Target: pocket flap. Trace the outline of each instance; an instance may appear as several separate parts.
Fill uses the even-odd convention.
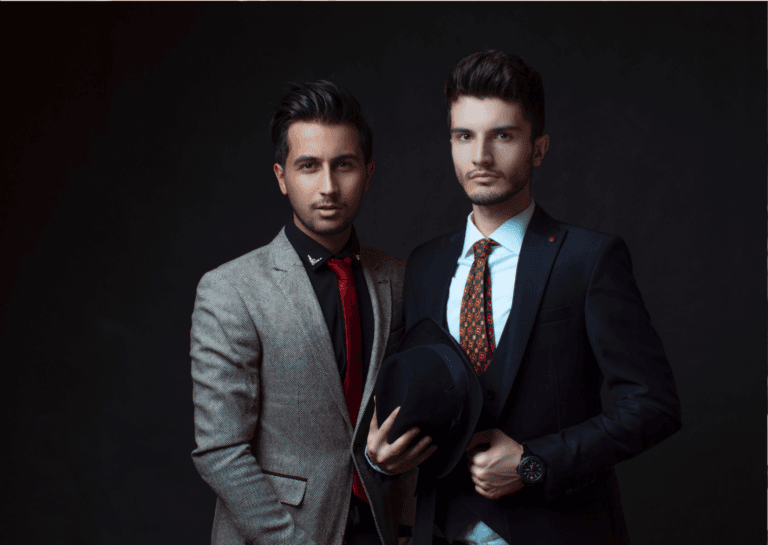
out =
[[[563,306],[544,310],[540,310],[535,320],[535,324],[551,323],[567,319],[571,317],[571,306]]]
[[[305,494],[307,478],[293,476],[262,470],[274,489],[278,498],[281,503],[293,506],[300,505]]]

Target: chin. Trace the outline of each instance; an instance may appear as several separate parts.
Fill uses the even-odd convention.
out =
[[[477,191],[467,195],[472,204],[484,206],[495,205],[504,202],[514,196],[518,192],[514,191],[506,192],[502,193],[494,191]]]
[[[527,185],[527,180],[526,183],[520,183],[516,184],[511,187],[497,188],[475,188],[474,191],[467,192],[467,196],[473,205],[488,206],[500,204],[509,200],[521,192]]]
[[[313,229],[311,230],[317,234],[325,236],[331,236],[336,235],[341,233],[349,227],[352,223],[346,223],[339,226],[332,227],[328,227]]]
[[[331,236],[339,234],[345,230],[352,224],[351,220],[347,221],[346,219],[338,221],[331,221],[319,219],[308,222],[304,220],[304,218],[299,217],[299,219],[304,226],[312,232],[318,235],[325,236]]]

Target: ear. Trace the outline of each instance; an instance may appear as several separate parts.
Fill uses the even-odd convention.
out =
[[[534,145],[533,156],[533,165],[537,167],[540,166],[547,151],[549,146],[549,135],[543,135],[535,139]]]
[[[283,195],[287,195],[287,188],[285,180],[285,173],[283,168],[279,163],[275,163],[273,167],[274,172],[278,182],[280,190]]]
[[[366,170],[367,178],[366,183],[364,188],[364,192],[368,190],[370,185],[370,179],[374,171],[375,165],[375,161],[371,160],[366,166]]]

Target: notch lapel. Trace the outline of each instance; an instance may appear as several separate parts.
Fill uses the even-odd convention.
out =
[[[335,402],[346,423],[348,433],[352,436],[353,426],[350,420],[343,389],[340,379],[328,328],[318,301],[300,258],[286,237],[283,229],[271,244],[274,275],[287,307],[290,311],[292,323],[304,333],[304,343],[313,348],[311,360],[322,377],[331,399]],[[295,342],[303,342],[299,338]]]
[[[543,211],[540,207],[536,206],[535,211],[524,237],[517,269],[512,308],[508,318],[504,334],[511,343],[508,347],[506,360],[504,364],[498,407],[504,407],[518,371],[550,272],[566,232],[560,229],[556,222]]]

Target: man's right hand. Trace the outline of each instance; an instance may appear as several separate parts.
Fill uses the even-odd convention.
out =
[[[371,420],[367,442],[367,455],[371,462],[387,472],[394,473],[404,473],[418,466],[436,450],[436,445],[430,445],[432,437],[426,436],[414,445],[410,445],[411,441],[420,433],[419,427],[413,427],[398,438],[391,444],[387,442],[388,434],[401,407],[397,407],[379,428],[374,397],[374,412]]]

